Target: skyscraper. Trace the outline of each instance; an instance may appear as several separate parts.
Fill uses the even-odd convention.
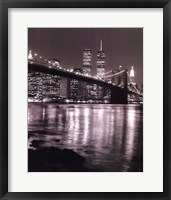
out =
[[[83,74],[91,74],[92,57],[91,50],[91,49],[84,49],[83,52]]]
[[[132,65],[130,72],[130,78],[132,83],[134,83],[134,79],[135,75],[133,66]]]
[[[84,49],[83,52],[83,74],[88,75],[92,74],[91,73],[92,63],[92,56],[91,49]],[[90,94],[92,86],[92,84],[89,84],[85,82],[83,82],[82,85],[82,96],[84,100],[85,98],[85,100],[90,98]]]
[[[102,40],[100,42],[100,49],[101,50],[97,51],[97,77],[104,79],[102,78],[104,78],[105,70],[105,51],[103,51]],[[97,97],[98,99],[102,99],[104,97],[105,89],[103,87],[97,86]]]
[[[33,56],[31,50],[29,51],[28,60],[33,60]]]
[[[100,45],[100,49],[101,50],[97,51],[97,76],[101,78],[103,78],[105,73],[105,51],[103,51],[102,42],[102,41],[101,39]]]
[[[137,92],[138,85],[136,83],[134,77],[135,79],[135,76],[134,67],[132,66],[129,74],[130,78],[129,89],[134,92]]]

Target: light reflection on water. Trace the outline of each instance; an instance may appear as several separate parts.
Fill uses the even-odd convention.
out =
[[[28,108],[28,118],[29,140],[29,144],[34,140],[39,140],[43,141],[42,146],[54,146],[60,148],[67,148],[73,150],[86,158],[86,166],[93,169],[97,169],[97,171],[142,171],[143,136],[143,112],[142,105],[113,105],[97,104],[85,105],[75,104],[71,105],[61,104],[47,104],[29,103]]]

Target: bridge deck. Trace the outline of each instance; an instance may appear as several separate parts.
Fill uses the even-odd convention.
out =
[[[110,88],[111,92],[111,103],[114,104],[126,104],[128,103],[127,98],[127,90],[125,90],[117,86],[110,83],[106,82],[105,81],[90,77],[76,74],[66,70],[65,71],[60,69],[49,68],[49,66],[47,66],[40,64],[32,62],[30,63],[29,61],[28,66],[28,70],[29,70],[37,72],[41,72],[46,74],[50,74],[64,77],[72,79],[76,79],[80,81],[83,81],[89,83],[94,84],[108,88]]]

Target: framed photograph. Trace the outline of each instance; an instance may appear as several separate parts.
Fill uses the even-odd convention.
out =
[[[100,198],[125,199],[129,198],[146,199],[170,199],[170,148],[169,126],[170,112],[169,97],[170,85],[169,78],[170,56],[170,14],[171,4],[170,0],[146,1],[118,1],[112,0],[108,2],[102,1],[61,1],[57,0],[47,1],[40,0],[6,1],[2,0],[0,6],[1,12],[1,32],[0,95],[0,139],[1,145],[0,195],[0,199],[62,199],[83,198],[95,199]]]

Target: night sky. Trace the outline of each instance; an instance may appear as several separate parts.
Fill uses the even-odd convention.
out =
[[[83,59],[83,49],[91,49],[92,53],[92,74],[95,75],[96,73],[96,68],[97,52],[100,48],[100,40],[103,40],[103,49],[106,55],[106,67],[105,65],[106,72],[112,69],[117,69],[120,64],[124,69],[130,70],[131,66],[134,66],[135,74],[135,81],[138,85],[140,87],[143,82],[143,28],[28,28],[28,49],[42,57],[47,58],[57,58],[60,62],[61,66],[69,69],[75,67],[82,67]]]

